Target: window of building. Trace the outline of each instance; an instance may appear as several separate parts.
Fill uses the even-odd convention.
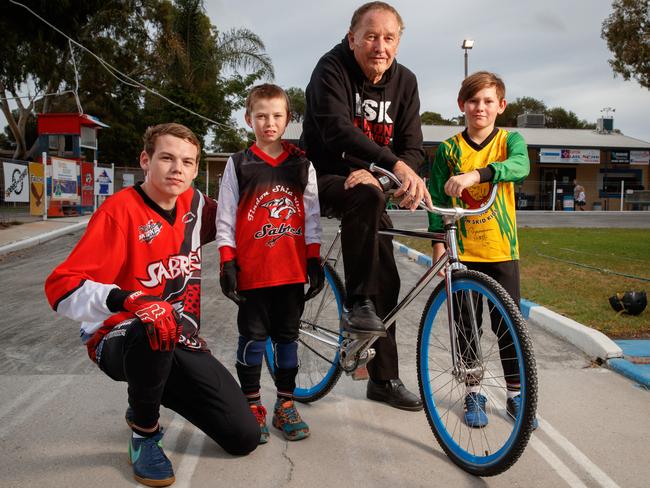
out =
[[[599,193],[601,198],[612,198],[620,196],[621,188],[621,182],[624,182],[624,186],[625,190],[645,190],[642,181],[642,170],[638,169],[609,169],[600,169],[599,178]]]

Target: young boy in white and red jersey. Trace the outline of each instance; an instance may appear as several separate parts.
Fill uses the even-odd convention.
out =
[[[467,217],[460,221],[457,235],[459,258],[467,268],[485,273],[503,286],[519,307],[520,301],[519,256],[516,222],[514,182],[523,181],[529,173],[529,159],[526,143],[520,134],[495,127],[496,117],[506,109],[505,83],[494,73],[482,71],[468,76],[462,83],[457,100],[460,110],[465,113],[467,127],[464,131],[443,142],[438,148],[430,173],[429,188],[433,204],[444,207],[475,205],[489,194],[491,184],[498,185],[497,199],[487,216]],[[521,407],[520,384],[516,354],[511,336],[500,328],[501,322],[494,316],[491,326],[499,341],[499,350],[507,388],[506,410],[511,417],[516,418]],[[481,428],[489,424],[485,409],[487,400],[480,384],[466,384],[464,423],[471,427]],[[429,231],[440,232],[444,227],[440,216],[429,213]],[[443,243],[435,242],[433,252],[434,263],[446,250]],[[472,332],[467,332],[466,337],[470,337]]]
[[[253,88],[247,98],[245,120],[254,131],[256,141],[251,147],[235,154],[228,160],[221,183],[217,216],[217,239],[221,260],[221,285],[223,293],[239,305],[237,322],[239,333],[236,368],[242,389],[261,428],[260,443],[266,443],[269,437],[265,409],[261,402],[260,378],[266,339],[270,337],[274,347],[276,362],[274,366],[277,395],[272,423],[289,440],[299,440],[309,436],[309,427],[301,418],[292,400],[298,368],[297,347],[299,324],[305,301],[313,297],[322,289],[324,278],[320,260],[320,217],[315,170],[300,149],[281,140],[289,120],[289,101],[285,92],[277,85],[263,84]],[[306,294],[303,287],[307,280],[310,286]]]
[[[162,449],[163,431],[158,422],[161,404],[181,414],[231,454],[245,455],[257,447],[260,430],[235,379],[209,351],[200,335],[201,246],[215,239],[216,202],[190,187],[198,171],[200,143],[187,127],[171,123],[148,128],[144,136],[144,149],[140,156],[140,164],[146,174],[145,182],[119,192],[107,199],[94,214],[83,236],[66,260],[53,271],[45,283],[45,292],[52,308],[64,316],[81,322],[81,336],[90,357],[111,379],[128,382],[128,404],[126,420],[132,430],[129,446],[129,458],[136,480],[151,486],[167,486],[175,481],[172,465]]]

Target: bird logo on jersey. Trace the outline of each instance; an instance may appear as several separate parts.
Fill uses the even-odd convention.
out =
[[[294,227],[289,223],[282,222],[278,227],[270,223],[264,224],[260,230],[254,234],[255,239],[271,238],[266,241],[266,246],[273,247],[280,238],[286,235],[293,236],[298,236],[302,235],[302,227]],[[275,219],[280,219],[286,221],[290,219],[294,214],[298,213],[295,203],[287,195],[264,202],[260,206],[268,209],[270,218]]]
[[[261,204],[261,206],[267,208],[268,211],[271,218],[288,220],[292,215],[296,213],[296,208],[294,204],[288,197],[284,196],[284,197],[277,198]],[[284,217],[281,215],[284,213]]]

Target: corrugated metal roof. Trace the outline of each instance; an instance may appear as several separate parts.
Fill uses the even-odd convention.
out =
[[[519,132],[524,138],[529,146],[540,147],[585,148],[605,149],[609,148],[650,150],[650,143],[620,134],[604,134],[586,129],[560,129],[538,128],[505,128],[506,130]],[[458,126],[439,126],[423,125],[422,128],[425,145],[436,145],[452,136],[462,129]],[[290,140],[299,140],[302,130],[302,123],[289,123],[283,139]]]

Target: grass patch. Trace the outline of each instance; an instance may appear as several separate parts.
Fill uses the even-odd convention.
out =
[[[521,293],[523,297],[598,330],[614,338],[650,337],[650,307],[637,317],[614,313],[608,302],[608,298],[615,293],[630,290],[644,290],[650,292],[650,231],[633,229],[521,228],[519,232],[521,260]],[[399,241],[430,256],[431,247],[427,240],[400,237]]]

